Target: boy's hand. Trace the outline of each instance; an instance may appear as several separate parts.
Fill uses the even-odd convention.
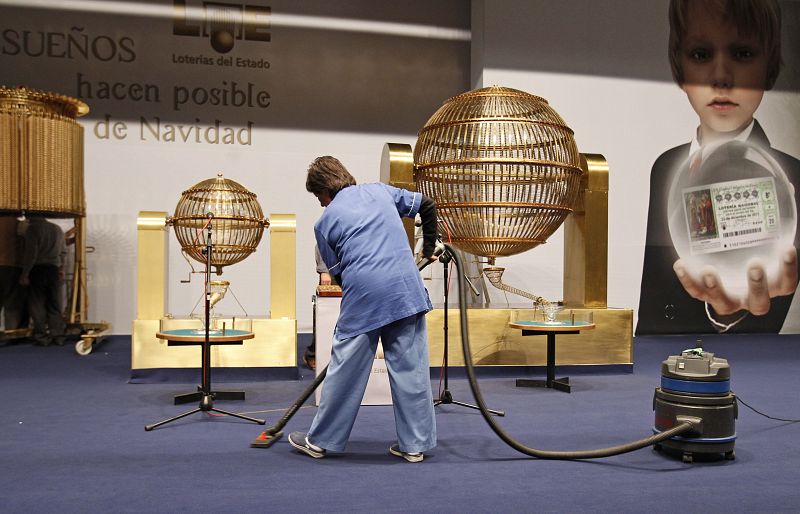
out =
[[[797,250],[793,247],[789,247],[781,256],[780,269],[777,279],[767,282],[765,267],[758,261],[751,263],[747,270],[748,280],[748,291],[746,296],[741,297],[728,294],[715,268],[711,266],[704,268],[701,273],[699,280],[695,280],[686,270],[681,260],[676,261],[673,268],[677,276],[687,293],[694,298],[708,303],[718,315],[728,315],[744,310],[755,315],[764,315],[768,313],[770,308],[771,298],[788,295],[794,293],[798,287]]]

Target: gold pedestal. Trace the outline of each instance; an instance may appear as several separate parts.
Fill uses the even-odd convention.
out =
[[[531,309],[470,309],[468,314],[471,355],[474,365],[546,365],[546,337],[521,336],[521,330],[508,327],[510,322],[525,320],[541,319],[542,314]],[[559,336],[556,357],[556,365],[592,365],[633,364],[633,309],[576,309],[563,309],[557,320],[569,320],[574,312],[575,320],[586,320],[590,312],[597,329],[580,334]],[[436,367],[441,363],[443,352],[443,333],[444,309],[435,309],[427,315],[427,325],[431,366]],[[454,366],[464,366],[459,313],[457,308],[448,308],[448,363]]]
[[[198,368],[198,348],[191,346],[168,346],[166,341],[157,338],[156,334],[161,328],[162,320],[173,328],[202,328],[200,319],[175,319],[166,317],[167,299],[167,228],[165,212],[142,211],[138,219],[138,276],[137,319],[133,321],[131,369],[172,368]],[[297,363],[297,321],[295,317],[295,276],[296,265],[295,216],[291,214],[273,214],[272,218],[276,221],[270,229],[273,235],[270,246],[271,275],[272,279],[270,312],[272,318],[252,318],[252,331],[256,336],[241,345],[217,345],[211,347],[211,362],[213,367],[294,367]],[[228,326],[233,327],[233,320],[227,320]]]

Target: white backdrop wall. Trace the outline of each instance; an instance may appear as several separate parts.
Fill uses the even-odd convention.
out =
[[[445,99],[468,89],[496,84],[523,90],[546,98],[574,131],[581,152],[604,154],[610,163],[609,306],[637,308],[644,245],[650,167],[660,152],[688,141],[698,122],[684,95],[672,81],[666,55],[668,1],[606,0],[485,0],[391,1],[257,0],[227,4],[255,14],[256,38],[235,40],[231,51],[220,54],[202,34],[208,16],[202,11],[197,19],[184,19],[181,7],[193,14],[202,4],[200,0],[102,1],[0,0],[0,84],[44,89],[82,98],[93,110],[86,120],[86,182],[89,242],[97,251],[89,256],[90,319],[112,321],[114,333],[128,334],[135,314],[136,217],[140,209],[172,212],[183,189],[221,172],[256,192],[265,213],[296,213],[298,225],[298,321],[301,332],[311,330],[311,297],[316,281],[313,258],[313,223],[321,212],[317,201],[304,190],[305,169],[314,156],[338,155],[360,182],[377,180],[384,142],[415,144],[417,131]],[[784,68],[775,89],[766,95],[757,115],[776,148],[800,156],[800,57],[800,2],[783,0]],[[507,268],[504,282],[554,299],[562,297],[562,236],[559,230],[546,245],[497,263]],[[235,293],[250,314],[265,314],[269,304],[268,235],[254,255],[224,272]],[[169,308],[175,315],[188,314],[200,296],[199,283],[179,284],[189,271],[171,235]],[[241,138],[229,144],[205,139],[205,131],[218,121],[222,138],[228,128]],[[234,106],[230,91],[246,91],[251,84],[250,105]],[[228,105],[210,105],[211,90],[228,90]],[[495,290],[490,292],[494,304],[521,303]],[[435,280],[428,283],[434,302],[441,298],[441,285]],[[239,313],[235,300],[226,297],[219,309]],[[196,37],[173,34],[177,27],[202,32]],[[434,266],[425,277],[441,275]]]
[[[161,210],[172,213],[183,190],[220,172],[256,193],[265,213],[293,213],[297,215],[298,323],[301,331],[311,331],[311,299],[317,279],[313,254],[313,224],[322,210],[314,197],[305,191],[305,170],[314,157],[327,154],[339,157],[360,182],[377,181],[384,142],[414,143],[418,130],[445,99],[469,88],[469,4],[457,0],[392,2],[354,1],[347,2],[260,0],[226,3],[240,22],[250,14],[252,36],[234,40],[228,53],[219,53],[203,33],[211,18],[199,0],[40,2],[2,0],[0,4],[0,84],[46,90],[80,98],[92,108],[89,116],[81,120],[85,128],[85,177],[87,201],[88,244],[97,249],[89,257],[90,320],[109,320],[116,334],[130,334],[136,303],[136,217],[140,210]],[[266,233],[255,255],[226,270],[223,275],[249,314],[267,314],[269,303],[269,237]],[[202,294],[199,277],[188,285],[179,283],[190,273],[174,236],[170,235],[168,310],[177,315],[188,314]],[[218,306],[220,313],[238,315],[242,312],[230,294]],[[196,30],[197,37],[174,34]]]
[[[574,131],[580,152],[604,154],[610,166],[608,303],[612,307],[638,308],[647,218],[650,167],[658,156],[667,149],[689,142],[699,122],[685,95],[672,80],[667,55],[669,1],[606,0],[599,2],[580,0],[477,0],[473,1],[472,87],[499,85],[523,90],[546,99]],[[756,115],[775,148],[800,157],[800,97],[798,93],[800,62],[798,31],[800,24],[800,1],[782,1],[784,66],[774,90],[767,92]],[[560,229],[544,246],[496,263],[507,268],[503,281],[549,298],[561,298],[563,269],[563,233]],[[491,291],[496,302],[505,301],[501,291]]]

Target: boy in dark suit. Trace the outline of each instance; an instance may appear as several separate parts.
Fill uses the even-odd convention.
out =
[[[780,12],[776,0],[713,0],[707,1],[671,0],[669,13],[670,25],[669,56],[674,79],[685,93],[701,122],[691,143],[668,150],[657,159],[652,168],[646,243],[637,329],[636,334],[728,332],[779,332],[784,323],[798,283],[797,233],[792,246],[781,250],[778,276],[768,278],[763,264],[750,263],[743,273],[747,273],[747,292],[742,295],[730,294],[715,269],[706,267],[700,274],[692,274],[675,250],[668,226],[668,194],[674,174],[687,172],[723,143],[735,140],[761,146],[776,160],[795,189],[791,192],[797,204],[796,190],[800,185],[800,160],[772,148],[764,132],[753,116],[761,101],[765,90],[772,89],[780,69]]]

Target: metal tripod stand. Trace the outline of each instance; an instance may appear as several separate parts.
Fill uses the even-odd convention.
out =
[[[443,324],[443,340],[444,344],[443,361],[443,373],[444,387],[438,399],[434,401],[434,406],[446,404],[453,404],[477,410],[480,410],[479,406],[454,400],[448,386],[448,356],[449,352],[448,347],[448,302],[449,298],[448,277],[448,272],[449,264],[452,259],[452,255],[447,247],[438,258],[443,265],[444,301]],[[492,414],[498,416],[505,416],[504,411],[486,409]],[[477,293],[473,286],[473,292]]]
[[[179,415],[145,426],[145,431],[150,431],[160,426],[182,418],[198,412],[213,412],[242,419],[263,425],[266,421],[230,412],[214,407],[214,400],[218,393],[221,399],[225,397],[225,392],[215,393],[211,391],[210,364],[211,343],[210,338],[210,323],[211,295],[209,289],[212,247],[212,213],[208,213],[206,246],[203,252],[206,258],[205,281],[205,333],[202,345],[201,366],[201,385],[196,393],[189,393],[193,400],[199,397],[200,402],[197,408]],[[243,394],[234,396],[228,396],[229,399],[243,399]]]

